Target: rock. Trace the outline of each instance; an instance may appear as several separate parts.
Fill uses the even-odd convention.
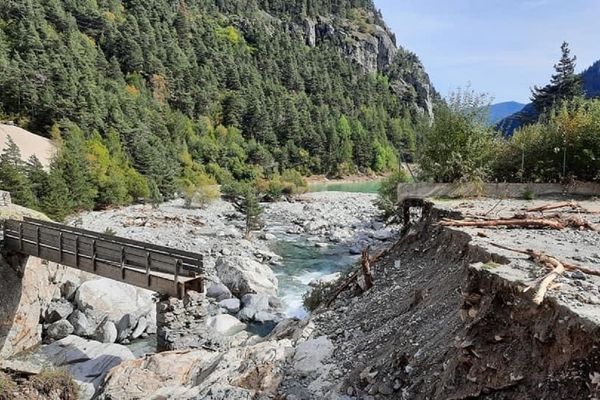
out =
[[[325,336],[321,336],[314,339],[311,339],[301,343],[296,347],[296,351],[292,361],[294,369],[305,374],[314,373],[312,372],[318,373],[323,367],[323,361],[330,357],[334,349],[334,347],[330,340]]]
[[[218,232],[216,236],[219,237],[238,239],[243,237],[243,234],[237,229],[233,227],[228,227],[224,230]]]
[[[121,340],[126,338],[131,332],[137,324],[140,317],[149,315],[155,307],[152,292],[119,282],[108,279],[102,278],[85,282],[78,288],[75,296],[75,300],[78,309],[84,312],[89,316],[90,312],[106,317],[109,321],[113,322],[118,331],[118,336]]]
[[[347,229],[336,229],[336,230],[332,232],[329,236],[329,240],[335,243],[339,243],[343,242],[352,237],[352,233]]]
[[[277,238],[274,234],[266,232],[263,232],[260,236],[261,239],[264,240],[269,241],[276,240]]]
[[[74,330],[73,326],[66,320],[62,319],[64,320],[59,320],[49,325],[46,330],[47,337],[54,340],[59,340],[64,338],[72,334]]]
[[[351,246],[349,250],[349,253],[352,255],[361,255],[364,248],[364,245],[362,244],[356,244],[352,246]]]
[[[70,301],[72,301],[78,288],[81,284],[79,280],[74,280],[70,279],[68,280],[62,284],[61,289],[61,296],[66,299]]]
[[[93,336],[98,326],[96,320],[95,322],[92,318],[88,318],[82,311],[76,310],[69,316],[68,320],[74,328],[74,334],[78,336],[85,337],[89,337]]]
[[[283,305],[277,297],[252,294],[248,294],[242,297],[242,308],[238,314],[238,318],[243,321],[255,321],[263,323],[268,322],[278,322],[284,318],[281,312]]]
[[[138,338],[144,333],[148,326],[148,321],[146,317],[141,317],[138,321],[137,325],[133,331],[130,335],[131,339],[136,339]]]
[[[320,248],[325,248],[329,247],[329,244],[328,243],[318,242],[316,244],[315,242],[315,247]]]
[[[245,329],[246,325],[244,324],[236,318],[228,314],[222,314],[212,317],[208,318],[207,325],[214,329],[217,332],[225,336],[232,336],[240,332]]]
[[[249,293],[276,295],[278,282],[275,276],[270,268],[251,259],[238,256],[221,257],[217,260],[216,269],[217,275],[224,285],[235,295],[239,297]]]
[[[84,400],[92,398],[104,379],[109,370],[122,362],[126,360],[132,360],[135,358],[131,351],[124,346],[113,344],[103,344],[98,342],[86,340],[72,335],[44,347],[42,350],[44,354],[56,367],[65,369],[72,375],[74,380],[80,385],[81,390],[80,395],[80,399]]]
[[[313,280],[309,282],[309,286],[314,287],[316,287],[320,285],[327,284],[337,281],[341,276],[341,272],[336,272],[331,274],[325,275],[317,279]]]
[[[237,313],[240,309],[240,300],[236,298],[231,298],[233,299],[226,299],[219,302],[218,304],[225,309],[230,313]]]
[[[102,343],[113,343],[117,340],[118,336],[118,332],[115,324],[111,321],[107,320],[102,324],[100,325],[95,334],[94,339]]]
[[[322,219],[318,219],[318,220],[309,221],[305,223],[303,227],[305,232],[310,233],[317,233],[321,230],[322,230],[326,229],[329,225],[328,221]]]
[[[108,376],[102,392],[98,395],[98,400],[128,399],[133,398],[144,399],[149,398],[198,399],[212,400],[270,398],[275,396],[284,372],[283,367],[293,352],[290,340],[282,340],[260,343],[255,345],[231,349],[222,353],[205,350],[165,352],[137,360],[127,361],[112,370]]]
[[[60,320],[68,317],[73,311],[73,305],[67,300],[62,299],[60,300],[51,302],[46,310],[44,317],[45,323],[50,324]]]
[[[375,239],[379,240],[384,241],[391,239],[393,236],[393,232],[387,229],[383,229],[375,231],[374,231],[372,235]]]
[[[231,292],[228,287],[222,284],[218,283],[214,283],[207,289],[206,296],[215,299],[218,301],[231,298],[232,296]]]

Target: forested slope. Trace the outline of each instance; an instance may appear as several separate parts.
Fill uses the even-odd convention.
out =
[[[8,0],[0,3],[0,116],[33,131],[59,140],[65,150],[53,169],[53,184],[68,190],[77,208],[125,202],[153,191],[168,197],[184,185],[206,176],[222,183],[232,179],[247,180],[293,168],[303,173],[347,173],[359,170],[385,171],[396,164],[395,148],[414,146],[413,123],[431,117],[435,93],[417,57],[397,46],[370,0],[311,1],[139,0]],[[70,182],[95,182],[92,188],[76,188]]]

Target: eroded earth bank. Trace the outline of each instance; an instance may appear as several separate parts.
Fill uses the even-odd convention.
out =
[[[184,221],[195,221],[196,227],[185,226],[179,237],[154,239],[193,245],[194,241],[205,243],[213,282],[206,294],[191,294],[182,302],[174,300],[158,304],[159,318],[169,318],[168,347],[174,350],[140,356],[127,347],[69,335],[43,348],[62,351],[63,364],[84,382],[86,375],[77,371],[104,371],[88,383],[87,395],[102,399],[385,399],[569,399],[596,398],[600,389],[600,368],[598,354],[600,296],[596,269],[600,271],[599,237],[597,231],[566,228],[561,230],[468,228],[441,227],[442,218],[479,218],[506,217],[554,200],[532,202],[487,200],[440,202],[415,211],[411,224],[402,228],[386,227],[377,220],[371,197],[323,193],[290,205],[278,205],[266,211],[266,216],[277,214],[277,223],[248,245],[231,229],[240,221],[220,225],[223,218],[183,216]],[[276,278],[278,265],[286,262],[271,251],[268,243],[296,234],[317,248],[341,246],[347,255],[370,243],[374,286],[367,290],[358,263],[336,280],[323,279],[311,299],[321,305],[305,319],[289,318],[274,281],[238,272],[251,270],[262,276],[261,270],[234,262],[235,274],[222,274],[224,254],[267,267]],[[151,239],[152,230],[142,230],[139,225],[169,224],[168,209],[162,208],[157,213],[140,212],[134,217],[120,210],[82,218],[77,224],[103,230],[110,225],[120,234],[139,229]],[[520,250],[531,248],[586,269],[567,271],[553,281],[540,306],[531,301],[549,271],[523,254],[494,245]],[[597,202],[581,202],[579,208],[558,210],[563,214],[587,219],[593,225],[600,223]],[[270,322],[276,326],[268,336],[261,336],[243,326]],[[78,354],[80,359],[69,361],[68,352]],[[117,329],[117,343],[124,331]],[[203,235],[210,228],[215,235]],[[198,229],[196,237],[188,229]]]

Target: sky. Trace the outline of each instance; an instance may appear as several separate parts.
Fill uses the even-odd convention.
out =
[[[572,54],[577,55],[577,70],[582,71],[600,58],[600,0],[375,0],[375,6],[382,11],[385,21],[396,35],[398,44],[415,53],[421,59],[437,90],[444,96],[458,87],[470,86],[478,92],[491,94],[495,102],[511,101],[528,102],[531,86],[548,84],[555,63],[560,59],[560,45],[564,40],[570,44]]]

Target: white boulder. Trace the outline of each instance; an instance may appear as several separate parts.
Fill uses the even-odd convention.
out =
[[[225,336],[232,336],[240,332],[245,329],[246,325],[240,321],[236,318],[228,314],[221,314],[216,316],[208,318],[207,325],[212,328],[217,332]]]
[[[217,260],[216,267],[217,275],[223,284],[228,287],[233,294],[239,297],[249,293],[276,295],[278,282],[274,274],[270,268],[249,258],[238,256],[221,257]]]

